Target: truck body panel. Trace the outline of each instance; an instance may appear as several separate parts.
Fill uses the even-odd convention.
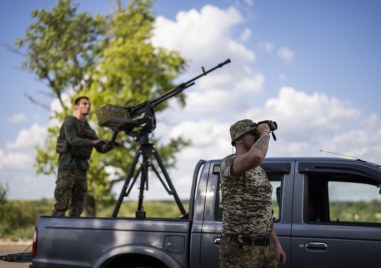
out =
[[[161,259],[164,256],[170,256],[181,267],[186,266],[187,254],[188,254],[189,220],[146,220],[131,218],[65,218],[41,217],[37,226],[39,231],[39,238],[37,256],[39,257],[33,259],[33,263],[39,267],[95,267],[99,265],[97,259],[106,256],[111,257],[115,254],[119,255],[121,254],[130,253],[146,255]]]

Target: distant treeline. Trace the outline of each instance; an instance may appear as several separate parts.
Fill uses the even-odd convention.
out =
[[[0,202],[0,239],[21,240],[31,240],[33,236],[35,224],[40,215],[51,215],[54,200],[42,199],[41,200],[27,201],[17,201],[9,200]],[[178,218],[182,216],[179,209],[174,201],[170,200],[164,200],[156,201],[146,200],[144,203],[144,210],[146,213],[147,217]],[[135,213],[137,208],[137,200],[132,200],[130,201],[125,201],[121,206],[117,217],[135,217]],[[111,217],[114,208],[114,204],[107,203],[109,204],[97,204],[97,217]],[[186,201],[182,203],[188,212],[189,202]],[[86,216],[84,212],[82,216]]]
[[[0,239],[23,240],[31,240],[33,236],[35,224],[40,215],[50,215],[53,207],[53,200],[42,199],[31,201],[13,201],[2,200],[0,203]],[[346,202],[338,201],[330,203],[330,217],[331,221],[352,222],[362,222],[381,223],[381,201],[375,200],[368,202],[363,201],[357,202]],[[179,218],[182,216],[176,203],[172,200],[163,200],[157,201],[145,200],[144,207],[147,217],[174,218]],[[135,217],[137,202],[135,199],[130,201],[125,201],[121,206],[119,212],[118,217]],[[97,204],[97,217],[111,217],[114,208],[114,204]],[[183,204],[186,210],[189,211],[189,202],[185,201]]]
[[[370,201],[364,201],[350,202],[336,201],[330,203],[330,221],[351,222],[362,222],[377,223],[381,223],[381,200],[374,200]]]

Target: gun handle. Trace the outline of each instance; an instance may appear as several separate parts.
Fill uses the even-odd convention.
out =
[[[118,134],[118,131],[114,131],[113,134],[112,138],[110,142],[111,147],[112,146],[115,146],[115,142]]]

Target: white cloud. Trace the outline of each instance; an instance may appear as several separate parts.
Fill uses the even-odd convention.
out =
[[[206,5],[199,11],[194,9],[187,11],[182,11],[177,14],[175,22],[163,17],[158,17],[156,21],[156,25],[152,41],[155,46],[165,47],[167,49],[179,51],[185,58],[195,60],[195,62],[210,63],[214,64],[217,58],[229,58],[231,54],[235,54],[236,59],[245,59],[251,61],[255,60],[255,54],[243,45],[231,38],[232,32],[232,28],[242,23],[244,19],[240,13],[233,7],[223,10],[211,5]]]
[[[31,155],[25,152],[15,152],[11,151],[9,152],[0,151],[0,168],[3,169],[18,169],[23,170],[21,169],[26,169],[32,166],[34,159]]]
[[[69,110],[71,106],[72,108],[72,104],[70,99],[70,95],[75,94],[73,90],[69,90],[68,93],[63,93],[61,96],[61,98],[67,108],[68,106]],[[58,99],[55,99],[51,102],[50,107],[51,111],[53,112],[57,112],[59,113],[63,111],[62,105]]]
[[[310,94],[308,94],[302,91],[298,91],[291,87],[281,87],[278,98],[270,99],[266,102],[266,108],[273,114],[278,114],[286,121],[288,121],[288,125],[295,126],[299,122],[303,122],[304,126],[308,128],[323,127],[326,129],[331,129],[336,130],[340,124],[328,124],[340,119],[340,123],[348,123],[360,116],[360,111],[356,109],[348,107],[345,103],[337,99],[317,92]]]
[[[172,114],[175,107],[176,111],[176,114],[184,118],[200,119],[226,117],[226,113],[221,110],[230,111],[230,114],[235,114],[245,108],[251,107],[256,95],[262,91],[264,82],[264,77],[260,74],[236,74],[237,79],[226,82],[228,86],[227,88],[223,87],[219,88],[218,86],[214,87],[208,85],[212,85],[220,78],[216,77],[211,77],[207,78],[197,87],[186,92],[187,103],[184,109],[180,109],[173,106],[165,113]],[[232,80],[234,75],[229,76]]]
[[[33,165],[35,160],[35,146],[38,145],[42,146],[47,134],[47,126],[43,126],[35,123],[26,129],[22,129],[13,141],[9,141],[3,149],[0,149],[0,167],[1,171],[0,178],[1,183],[9,186],[9,189],[7,197],[10,199],[36,199],[44,197],[47,198],[52,198],[53,196],[55,178],[49,178],[52,176],[36,175]]]
[[[175,22],[162,17],[157,18],[155,33],[152,40],[155,45],[180,52],[183,57],[191,60],[187,74],[183,82],[201,73],[198,68],[202,66],[207,70],[228,58],[232,59],[230,63],[195,81],[195,86],[186,89],[187,104],[184,109],[179,109],[171,103],[171,108],[160,116],[162,120],[170,122],[178,122],[184,118],[195,120],[224,117],[228,120],[227,115],[220,112],[222,107],[233,115],[243,108],[252,106],[252,102],[256,95],[262,91],[265,79],[263,75],[253,70],[251,65],[255,60],[255,53],[234,38],[233,34],[244,22],[242,15],[234,7],[224,10],[207,4],[200,11],[194,10],[178,12]],[[245,27],[241,32],[247,38],[251,33]]]
[[[27,116],[25,114],[21,113],[17,114],[13,114],[8,120],[11,124],[15,124],[26,121],[27,120]]]
[[[21,150],[34,148],[37,145],[42,145],[43,141],[44,141],[47,134],[47,128],[46,126],[42,126],[38,124],[34,124],[28,129],[24,129],[20,131],[15,141],[9,142],[8,142],[6,146],[7,150]]]
[[[254,3],[254,0],[244,0],[245,3],[250,7],[252,7]]]
[[[252,32],[250,28],[245,28],[241,35],[240,39],[242,39],[240,40],[244,42],[248,41],[251,36]]]
[[[278,49],[278,56],[282,59],[288,63],[292,63],[295,57],[295,53],[291,50],[287,48],[281,47],[283,48]]]
[[[381,150],[381,143],[379,142],[381,138],[381,130],[378,122],[377,126],[369,127],[362,127],[362,125],[367,125],[368,120],[375,120],[374,116],[370,116],[372,117],[366,118],[358,123],[358,127],[345,131],[338,133],[330,139],[324,142],[325,150],[346,155],[371,161],[380,164]]]
[[[272,52],[273,50],[273,44],[270,42],[263,42],[259,44],[260,48],[264,49],[267,52]]]

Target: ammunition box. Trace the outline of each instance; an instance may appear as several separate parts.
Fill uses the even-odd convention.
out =
[[[108,127],[115,131],[123,130],[127,130],[137,125],[131,119],[129,114],[125,109],[124,107],[109,104],[105,104],[99,108],[95,111],[99,125],[103,127]]]
[[[95,111],[97,118],[98,121],[100,125],[105,122],[114,118],[127,119],[128,119],[128,116],[126,111],[123,107],[109,104],[106,104],[102,106]]]

